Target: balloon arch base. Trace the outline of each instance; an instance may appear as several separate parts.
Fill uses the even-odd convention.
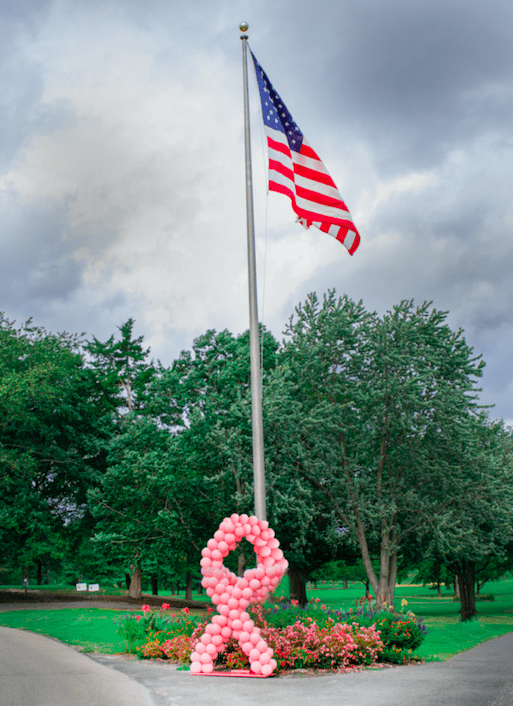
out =
[[[268,675],[260,674],[255,673],[250,670],[232,670],[228,671],[215,671],[208,673],[199,672],[197,673],[192,672],[192,676],[215,677],[255,678],[268,678],[276,676],[272,673]]]

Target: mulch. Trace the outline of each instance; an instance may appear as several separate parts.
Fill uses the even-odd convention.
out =
[[[168,603],[170,607],[180,609],[185,607],[205,610],[210,604],[205,602],[189,600],[175,596],[156,596],[149,594],[142,594],[141,598],[137,599],[132,598],[127,595],[108,595],[101,592],[90,592],[82,591],[78,592],[54,591],[27,589],[26,594],[24,589],[6,589],[0,591],[0,604],[14,603],[18,604],[29,603],[55,603],[94,602],[123,604],[140,608],[143,603],[159,609],[163,603]]]

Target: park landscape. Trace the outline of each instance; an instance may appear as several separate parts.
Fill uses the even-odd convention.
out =
[[[313,293],[295,309],[280,345],[266,329],[261,329],[266,451],[268,526],[287,563],[286,581],[266,605],[263,594],[244,612],[271,645],[277,669],[341,669],[441,659],[512,629],[511,571],[513,564],[513,469],[511,430],[480,405],[478,383],[484,363],[466,342],[462,332],[449,329],[446,312],[405,300],[382,316],[331,290],[320,299]],[[70,599],[77,583],[99,584],[104,597],[124,596],[131,600],[128,618],[105,608],[4,612],[2,624],[45,632],[86,650],[126,651],[142,658],[170,659],[188,665],[196,644],[210,642],[208,602],[215,592],[204,573],[223,523],[250,515],[253,504],[248,334],[207,331],[168,368],[150,359],[142,337],[133,337],[133,320],[126,321],[107,341],[47,332],[30,321],[20,327],[3,317],[1,328],[0,436],[4,489],[1,500],[1,581],[11,592],[26,582],[43,597],[52,585]],[[221,566],[235,577],[257,571],[253,534],[249,543],[241,536],[223,551]],[[223,667],[248,668],[246,657],[234,639],[216,661]],[[186,603],[175,605],[181,586]],[[85,626],[94,638],[78,638]]]

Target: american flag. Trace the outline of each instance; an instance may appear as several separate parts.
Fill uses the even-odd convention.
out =
[[[267,137],[269,157],[269,190],[287,195],[291,200],[293,209],[297,216],[297,220],[307,229],[312,225],[331,235],[343,244],[352,256],[360,242],[360,236],[353,222],[350,214],[334,182],[317,154],[309,145],[300,129],[252,52],[261,101],[264,125]]]

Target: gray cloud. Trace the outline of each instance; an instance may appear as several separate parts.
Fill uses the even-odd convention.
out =
[[[513,420],[513,376],[507,363],[512,343],[510,302],[513,291],[511,231],[513,51],[509,35],[513,6],[502,0],[481,4],[460,0],[409,3],[404,0],[317,1],[212,2],[85,0],[5,3],[0,7],[0,105],[4,119],[0,145],[0,308],[17,320],[32,316],[52,330],[84,331],[105,340],[131,315],[156,356],[167,364],[208,327],[241,331],[247,326],[245,232],[239,20],[249,21],[252,48],[308,138],[326,162],[361,230],[363,244],[353,258],[327,236],[297,226],[287,200],[273,194],[266,203],[258,113],[254,112],[253,134],[260,299],[265,321],[278,338],[295,305],[314,289],[320,294],[331,286],[382,312],[401,299],[432,300],[437,308],[449,311],[452,327],[464,326],[468,340],[487,360],[482,399],[498,402],[494,413]]]

